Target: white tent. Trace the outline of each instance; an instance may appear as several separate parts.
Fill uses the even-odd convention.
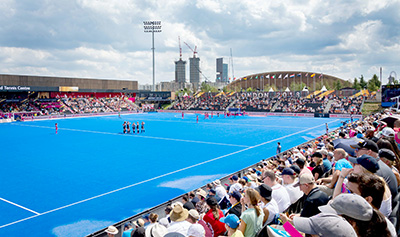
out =
[[[288,86],[285,90],[285,92],[290,92],[290,88],[289,90]]]
[[[327,91],[326,87],[324,85],[321,90],[323,92]]]
[[[273,88],[271,87],[269,91],[270,92],[274,92]]]
[[[307,87],[305,86],[302,91],[307,91],[308,92],[309,91]]]
[[[186,97],[189,95],[185,92],[186,93],[182,96]]]

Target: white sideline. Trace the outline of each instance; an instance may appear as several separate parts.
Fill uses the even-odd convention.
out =
[[[267,144],[273,142],[302,133],[309,130],[325,125],[326,124],[321,124],[316,126],[299,131],[291,134],[287,135],[253,146],[234,152],[221,156],[212,159],[193,165],[180,169],[161,175],[133,184],[117,189],[89,198],[76,202],[67,205],[54,209],[26,218],[16,221],[0,226],[0,229],[12,225],[31,219],[40,216],[57,211],[63,209],[91,200],[110,194],[138,185],[144,183],[164,177],[169,175],[183,171],[188,169],[208,163],[217,160],[236,154]],[[335,120],[327,123],[332,123],[338,121],[339,119]]]
[[[1,198],[0,199],[1,200],[8,203],[16,206],[26,210],[33,213],[37,215],[39,215],[41,214],[37,212],[32,210],[20,205],[5,199]]]
[[[246,147],[244,148],[250,147],[245,145],[230,144],[222,143],[208,142],[202,141],[188,140],[182,139],[166,138],[160,137],[144,136],[135,134],[126,134],[114,133],[104,132],[85,130],[76,129],[64,128],[60,128],[60,127],[57,129],[61,130],[74,131],[90,133],[102,134],[111,135],[123,136],[136,137],[151,139],[163,140],[176,141],[182,142],[197,143],[215,145],[229,146],[240,147]],[[52,129],[56,129],[53,127],[44,126],[32,125],[14,124],[12,125],[21,126],[34,127]]]

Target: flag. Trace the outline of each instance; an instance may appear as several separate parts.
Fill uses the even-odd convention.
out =
[[[243,80],[247,80],[247,77],[244,77]]]
[[[295,74],[292,74],[288,77],[293,78],[295,77]]]
[[[322,72],[319,77],[319,79],[323,76]]]
[[[264,78],[269,79],[270,78],[269,74]]]
[[[299,77],[301,77],[301,73],[300,73],[296,75]]]
[[[265,76],[261,75],[261,79],[265,78],[263,77]]]
[[[287,73],[284,77],[284,79],[288,78],[288,74]]]
[[[310,76],[313,77],[315,76],[315,73],[314,73]]]
[[[282,77],[282,74],[280,74],[278,78],[279,79],[283,78]]]
[[[305,76],[308,77],[308,73],[307,72]]]
[[[275,79],[276,77],[276,75],[273,75],[272,78]]]
[[[258,76],[256,76],[255,79],[258,79]]]
[[[236,80],[236,78],[235,76],[233,80]]]

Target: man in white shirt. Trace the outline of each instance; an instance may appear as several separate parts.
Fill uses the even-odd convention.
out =
[[[284,188],[285,188],[289,195],[291,204],[295,203],[297,201],[303,196],[303,192],[301,191],[299,187],[294,187],[295,181],[295,171],[290,168],[284,168],[281,174],[282,175],[283,183]]]
[[[281,213],[283,213],[291,204],[289,195],[285,188],[280,184],[276,181],[276,177],[274,172],[269,170],[265,171],[264,172],[262,178],[263,182],[267,185],[271,187],[272,191],[272,197],[278,204],[280,214]]]
[[[239,183],[238,182],[239,179],[238,176],[234,175],[229,178],[229,180],[231,185],[229,189],[229,193],[232,193],[233,191],[237,191],[241,192],[243,188],[241,184]]]

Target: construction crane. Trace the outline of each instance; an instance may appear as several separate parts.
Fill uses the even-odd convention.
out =
[[[180,40],[180,36],[178,36],[179,46],[180,53],[180,57],[179,60],[182,60],[182,50]]]
[[[185,42],[184,42],[187,46],[193,53],[193,58],[196,58],[197,51],[195,50],[197,50],[197,46],[195,46],[194,50]]]

